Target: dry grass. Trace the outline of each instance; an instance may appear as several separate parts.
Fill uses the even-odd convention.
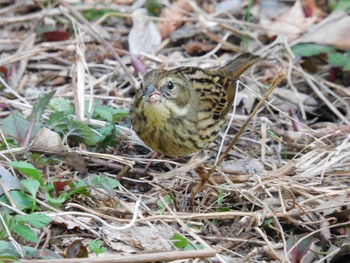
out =
[[[85,158],[87,172],[82,176],[63,163],[46,167],[47,180],[71,178],[78,181],[87,176],[97,173],[120,180],[121,184],[111,196],[96,189],[89,198],[77,194],[59,208],[48,205],[43,194],[36,196],[41,209],[58,221],[50,226],[41,235],[38,247],[60,252],[74,239],[79,238],[85,243],[96,238],[102,239],[109,248],[107,255],[120,255],[116,252],[135,252],[176,251],[170,244],[173,233],[180,233],[188,238],[191,244],[205,249],[202,254],[184,254],[183,258],[198,258],[191,261],[169,256],[173,262],[256,262],[291,261],[291,251],[302,244],[310,246],[308,262],[320,262],[336,254],[342,245],[349,241],[349,203],[350,153],[348,88],[328,81],[322,74],[316,75],[308,73],[295,58],[287,41],[278,39],[268,44],[258,39],[257,34],[264,26],[236,20],[215,14],[209,15],[195,5],[194,11],[180,19],[203,29],[213,45],[213,50],[194,58],[186,54],[182,45],[162,46],[155,55],[144,54],[140,57],[146,68],[188,65],[221,66],[237,48],[228,40],[230,36],[249,37],[249,45],[258,54],[265,57],[243,80],[249,98],[258,97],[262,107],[253,102],[253,107],[245,110],[238,106],[227,134],[203,152],[179,161],[166,158],[152,160],[152,167],[146,172],[145,167],[149,160],[140,154],[145,152],[143,145],[131,129],[127,118],[117,125],[121,132],[119,148],[95,152],[81,145],[71,149]],[[0,114],[2,119],[17,110],[28,116],[35,101],[45,91],[56,90],[55,96],[74,101],[76,118],[98,126],[106,125],[104,121],[90,118],[93,109],[86,106],[86,101],[102,100],[104,104],[117,109],[129,107],[140,80],[135,74],[126,46],[130,23],[130,15],[111,13],[93,23],[86,20],[78,11],[92,8],[87,2],[76,7],[61,0],[53,7],[44,2],[41,9],[32,1],[26,1],[22,4],[10,4],[0,10],[0,14],[13,14],[0,19],[1,40],[0,66],[8,67],[12,76],[1,77],[0,105],[6,105]],[[266,89],[281,71],[287,76],[279,87],[290,90],[295,97],[291,100],[298,112],[288,111],[287,98],[272,94],[267,102],[262,99]],[[45,43],[36,29],[46,27],[51,23],[68,28],[72,32],[69,40]],[[5,166],[7,161],[26,160],[28,144],[21,148],[9,146],[0,152],[1,163]],[[211,182],[204,185],[190,205],[190,196],[199,179],[195,171],[199,165],[212,174]],[[323,121],[317,110],[322,103],[326,112],[333,116],[333,121]],[[315,106],[297,100],[301,91],[317,102]],[[226,150],[218,164],[214,165],[222,138]],[[109,8],[116,11],[121,10],[129,14],[132,7],[112,4]],[[157,244],[153,244],[137,232],[152,236]],[[247,125],[238,138],[234,137],[245,122]],[[205,260],[200,258],[212,256],[210,248],[216,250],[216,256]],[[220,24],[212,32],[209,25],[214,22]],[[246,112],[255,110],[251,120]],[[160,208],[156,201],[163,201],[164,208]],[[11,210],[23,214],[12,204]],[[130,258],[128,262],[146,262]],[[118,229],[128,223],[126,231]],[[5,135],[1,134],[0,141],[5,142]],[[145,19],[160,20],[151,16]],[[107,262],[97,258],[96,262]],[[226,148],[233,141],[234,146]],[[313,239],[304,243],[308,237]]]

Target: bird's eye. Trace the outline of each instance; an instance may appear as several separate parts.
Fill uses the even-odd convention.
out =
[[[172,81],[168,81],[167,86],[169,90],[173,90],[175,87]]]

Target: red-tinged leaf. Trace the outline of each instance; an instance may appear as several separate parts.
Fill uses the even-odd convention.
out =
[[[333,67],[329,69],[329,73],[328,78],[329,81],[335,83],[337,79],[337,75],[336,72],[337,74],[337,69],[334,67]]]
[[[1,66],[0,69],[0,75],[2,75],[5,79],[8,75],[8,70],[5,66]]]
[[[72,180],[67,180],[65,181],[57,181],[53,183],[55,192],[58,197],[59,194],[63,189],[66,185],[70,184]]]
[[[33,126],[32,122],[27,121],[23,116],[16,112],[14,112],[6,118],[0,121],[0,125],[3,133],[7,136],[13,138],[15,138],[20,145],[23,145],[28,143],[28,137],[31,139],[35,136],[40,128],[40,126],[35,124]]]
[[[3,102],[0,102],[0,112],[7,110],[8,108],[7,104]]]
[[[299,263],[309,249],[313,241],[311,236],[305,238],[301,235],[297,235],[295,236],[291,236],[287,241],[287,248],[289,249],[295,245],[301,238],[302,240],[298,245],[293,248],[291,252],[292,258],[292,262],[295,263]]]
[[[323,16],[323,12],[322,9],[319,8],[315,2],[315,0],[303,0],[302,2],[302,6],[303,12],[306,18],[307,17],[320,16],[320,17]]]
[[[43,38],[47,41],[49,42],[60,41],[68,40],[70,36],[69,32],[58,30],[54,31],[50,31],[43,33]]]
[[[65,252],[65,258],[87,258],[88,256],[88,251],[86,246],[79,240],[74,240],[73,243],[68,246]]]
[[[311,7],[309,6],[303,6],[303,10],[305,17],[312,17],[313,15],[313,11]]]

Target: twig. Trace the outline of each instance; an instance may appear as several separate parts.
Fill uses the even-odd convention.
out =
[[[83,262],[88,263],[138,263],[168,261],[186,259],[198,258],[202,258],[215,257],[216,251],[212,249],[202,249],[204,250],[181,251],[177,251],[154,253],[143,253],[138,255],[116,256],[105,257],[91,258],[77,258],[55,259],[31,260],[21,260],[21,262],[26,263],[79,263]]]
[[[264,95],[259,102],[253,111],[247,119],[243,125],[221,155],[221,156],[215,165],[209,170],[208,175],[209,176],[214,172],[217,166],[218,165],[222,162],[228,153],[236,143],[241,135],[243,133],[250,122],[255,116],[260,109],[264,104],[266,100],[273,91],[280,83],[284,78],[284,73],[280,72],[273,81],[271,86]]]
[[[135,206],[133,216],[130,222],[126,225],[119,227],[113,226],[109,224],[105,221],[103,220],[99,217],[92,214],[80,212],[66,212],[54,213],[48,215],[50,216],[60,216],[71,215],[84,216],[93,218],[101,223],[110,229],[118,231],[127,229],[131,227],[135,224],[138,212],[138,209],[140,204],[140,200],[137,200],[135,204]]]
[[[126,73],[130,80],[133,84],[137,83],[137,82],[123,62],[118,54],[109,42],[108,42],[103,38],[100,35],[82,15],[74,8],[63,0],[58,0],[62,6],[63,6],[69,10],[69,12],[73,14],[76,18],[79,21],[83,24],[86,25],[90,32],[89,32],[97,41],[103,45],[110,51],[120,64],[124,71]]]

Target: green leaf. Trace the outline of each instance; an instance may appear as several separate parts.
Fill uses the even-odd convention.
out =
[[[23,161],[19,161],[21,162],[10,162],[9,165],[10,165],[17,170],[27,175],[28,177],[33,178],[38,181],[39,181],[40,185],[43,186],[45,185],[44,182],[42,174],[31,164]]]
[[[46,226],[52,221],[51,217],[50,217],[43,213],[33,213],[31,214],[21,215],[17,215],[16,217],[16,221],[21,224],[27,223],[31,225],[36,228],[40,229]]]
[[[96,147],[96,151],[98,151],[98,149],[105,149],[108,147],[116,148],[116,137],[117,139],[120,135],[120,131],[116,129],[115,125],[109,124],[111,123],[105,123],[107,124],[103,127],[97,129],[97,131],[101,136],[101,140],[97,143]]]
[[[82,14],[86,19],[90,21],[99,19],[100,18],[104,15],[108,13],[117,13],[117,12],[111,9],[99,9],[101,10],[95,9],[89,9],[84,11],[83,10]]]
[[[96,118],[100,118],[107,121],[111,123],[115,123],[116,122],[122,117],[128,116],[129,114],[129,110],[125,109],[116,109],[106,105],[96,105],[93,113],[93,117]]]
[[[15,260],[19,255],[15,248],[11,242],[7,242],[2,240],[0,240],[0,262],[15,262]],[[4,260],[6,259],[9,261],[1,261]],[[13,260],[10,260],[11,259]]]
[[[91,176],[91,180],[89,184],[90,185],[96,188],[101,188],[105,190],[110,194],[113,194],[113,189],[119,186],[120,182],[116,180],[105,176],[93,175]]]
[[[188,242],[187,238],[181,235],[182,234],[175,233],[172,238],[173,243],[177,248],[181,249],[185,248],[188,244]]]
[[[66,201],[67,197],[66,195],[62,194],[58,197],[57,198],[53,197],[52,198],[50,193],[54,190],[54,188],[53,184],[48,184],[46,188],[46,196],[47,202],[53,205],[59,206],[60,205]]]
[[[33,199],[25,194],[19,191],[11,191],[9,192],[10,196],[15,203],[18,209],[22,211],[26,209],[31,208],[33,204]],[[5,195],[1,195],[3,196],[0,196],[0,201],[6,203],[4,204],[9,204],[9,203]],[[5,208],[5,212],[10,213],[12,213],[12,210],[7,210],[9,209]]]
[[[52,129],[59,133],[62,133],[67,132],[68,128],[67,129],[67,124],[69,120],[68,116],[66,113],[59,111],[61,112],[55,112],[51,113],[49,117],[46,121],[47,125]]]
[[[172,204],[172,199],[170,195],[166,195],[164,196],[163,197],[163,198],[167,205],[168,203],[168,205]],[[165,206],[162,200],[158,199],[160,200],[156,200],[158,201],[156,202],[159,208],[164,209],[165,209]]]
[[[99,140],[101,136],[93,131],[87,124],[81,121],[74,120],[70,120],[68,123],[68,134],[69,139],[74,140],[77,142],[82,142],[88,146],[92,146],[96,144]]]
[[[1,214],[3,218],[4,219],[0,221],[0,240],[2,239],[6,239],[8,238],[8,234],[4,227],[3,228],[3,224],[5,224],[11,233],[13,227],[15,224],[15,217],[10,215],[5,211],[2,213]],[[1,252],[0,254],[1,256]]]
[[[148,12],[151,16],[159,16],[162,10],[163,6],[164,5],[159,2],[161,1],[155,0],[147,0],[145,4],[146,5],[144,5]]]
[[[50,102],[48,106],[48,109],[52,110],[54,112],[63,112],[67,115],[71,115],[74,114],[74,109],[73,105],[71,101],[63,98],[53,98]]]
[[[91,252],[97,255],[106,251],[107,249],[107,248],[102,246],[103,242],[102,240],[94,240],[90,242],[89,241],[88,248],[90,251]]]
[[[34,198],[35,198],[40,186],[40,184],[37,180],[31,179],[24,179],[26,180],[22,180],[21,182],[23,185],[28,191],[32,196]]]
[[[308,57],[321,54],[329,53],[335,50],[334,47],[329,46],[325,45],[310,43],[299,43],[301,44],[294,45],[292,48],[293,53],[299,56],[306,57]]]
[[[348,0],[339,0],[333,9],[335,12],[335,10],[339,10],[348,11],[346,10],[350,9],[350,1]]]
[[[221,187],[220,186],[220,191],[218,199],[218,205],[222,205],[223,203],[223,202],[225,195],[224,189]]]
[[[32,129],[31,132],[30,139],[34,138],[34,137],[37,133],[41,127],[38,125],[33,124],[27,120],[20,114],[16,112],[15,112],[11,114],[6,118],[1,121],[1,126],[0,126],[4,135],[13,138],[17,140],[17,142],[21,144],[25,139],[30,128]]]
[[[87,145],[87,146],[91,146],[96,145],[97,142],[105,138],[96,132],[95,132],[85,123],[81,121],[75,120],[72,119],[63,112],[53,112],[46,121],[49,127],[57,132],[65,135],[71,140],[73,140],[78,143],[83,143]]]
[[[271,219],[267,219],[263,222],[262,227],[262,228],[266,230],[272,227],[273,223],[273,220]]]
[[[36,243],[38,242],[38,239],[33,230],[29,227],[25,225],[17,224],[13,227],[12,231],[24,238],[25,240]]]
[[[50,101],[54,95],[56,91],[57,90],[53,90],[53,91],[46,93],[38,97],[33,105],[33,108],[30,116],[29,117],[30,120],[34,119],[34,120],[38,122],[40,119],[44,111],[48,105]]]
[[[350,61],[345,65],[344,70],[349,71],[350,71]]]
[[[344,67],[345,66],[349,63],[350,59],[350,56],[348,56],[348,53],[341,53],[337,52],[329,55],[328,60],[329,64],[335,65],[336,66],[340,66]]]

